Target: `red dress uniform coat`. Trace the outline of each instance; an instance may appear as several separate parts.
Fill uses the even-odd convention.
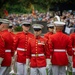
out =
[[[72,45],[73,55],[73,66],[75,69],[75,33],[72,33],[70,36],[72,41]]]
[[[4,49],[5,45],[4,40],[1,35],[0,33],[0,57],[3,58],[4,58],[5,51],[5,47]]]
[[[48,38],[54,33],[51,32],[46,33],[44,36],[46,39],[50,39]]]
[[[15,34],[12,32],[10,32],[12,37],[13,37],[13,49],[15,53],[15,49],[16,39],[16,34]]]
[[[57,33],[52,35],[49,41],[49,47],[50,53],[52,56],[52,60],[51,60],[53,65],[64,66],[68,65],[68,58],[66,53],[68,53],[68,55],[72,56],[72,52],[73,54],[72,49],[72,44],[70,38],[65,34],[60,31],[58,32]]]
[[[11,57],[12,57],[14,53],[13,48],[13,39],[10,33],[10,32],[7,31],[9,30],[4,30],[4,32],[3,30],[1,34],[4,40],[5,44],[5,52],[4,59],[1,65],[2,66],[10,66],[11,64]]]
[[[17,56],[17,62],[22,63],[26,63],[26,54],[28,43],[28,39],[32,38],[33,36],[33,34],[28,32],[28,33],[27,33],[22,32],[18,33],[16,38],[17,40],[16,39],[16,44]]]
[[[50,57],[49,54],[46,40],[43,38],[39,36],[40,37],[35,38],[37,37],[34,37],[28,41],[28,47],[27,54],[27,58],[30,59],[30,66],[33,67],[45,67],[46,65],[46,58],[49,58]]]
[[[49,38],[54,34],[52,32],[48,32],[44,35],[44,39],[45,37],[49,42]],[[48,46],[48,48],[49,48],[49,47]],[[51,54],[50,53],[50,55],[51,55]]]

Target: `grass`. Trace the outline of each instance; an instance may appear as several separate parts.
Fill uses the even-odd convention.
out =
[[[68,73],[71,75],[72,75],[72,72]]]

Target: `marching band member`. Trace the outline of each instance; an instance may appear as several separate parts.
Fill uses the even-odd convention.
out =
[[[74,28],[74,33],[70,34],[71,40],[72,40],[72,44],[73,56],[73,61],[72,64],[73,62],[72,69],[72,74],[75,75],[75,30]]]
[[[49,33],[48,31],[44,36],[44,39],[45,37],[48,41],[49,39],[53,34],[54,32],[54,24],[52,23],[49,24],[47,24],[48,29]],[[51,64],[48,70],[48,75],[50,75],[52,73],[52,69],[51,65],[53,64]]]
[[[1,19],[2,22],[1,27],[1,32],[2,30],[1,34],[4,40],[5,45],[5,49],[4,47],[5,51],[4,55],[5,53],[4,58],[1,65],[0,71],[0,75],[9,75],[10,67],[12,59],[14,53],[13,48],[13,38],[10,33],[9,31],[8,33],[9,20],[5,19]]]
[[[54,24],[50,23],[52,24],[47,24],[48,29],[49,33],[48,31],[44,36],[45,38],[49,40],[49,37],[53,34],[54,30]]]
[[[71,40],[67,35],[62,32],[62,31],[64,27],[65,23],[60,21],[60,18],[58,17],[59,18],[57,22],[56,20],[54,23],[56,29],[56,33],[51,36],[49,42],[49,48],[51,57],[50,55],[52,63],[52,71],[53,75],[66,75],[66,68],[65,68],[68,64],[68,59],[67,54],[70,56],[72,56],[73,52],[72,51],[72,45]]]
[[[3,40],[1,33],[0,36],[0,68],[1,66],[2,62],[4,58],[5,53],[5,49],[3,48],[5,48],[5,44],[4,39]],[[2,25],[1,27],[2,22],[0,18],[0,32],[2,28]],[[0,70],[1,70],[2,69],[0,69]]]
[[[48,45],[46,39],[40,36],[40,33],[41,35],[43,25],[37,24],[33,24],[34,33],[34,37],[28,41],[27,55],[26,64],[26,68],[27,70],[31,67],[30,71],[31,69],[30,74],[31,75],[37,75],[38,73],[37,74],[38,70],[41,75],[46,75],[46,68],[48,68],[50,63],[49,61],[50,61],[49,57],[50,58],[49,54],[50,55],[48,51],[49,51],[47,45]],[[47,64],[46,65],[46,63],[47,63]]]
[[[11,66],[10,74],[16,74],[15,69],[15,65],[16,57],[15,53],[16,53],[15,49],[16,37],[16,36],[13,32],[13,24],[10,22],[8,29],[8,30],[11,34],[11,36],[12,36],[14,41],[13,44],[14,55],[12,59]]]
[[[29,32],[30,26],[31,25],[30,22],[22,22],[21,27],[22,25],[23,31],[17,34],[16,37],[17,35],[16,40],[16,45],[15,43],[16,47],[17,51],[16,49],[17,52],[17,75],[26,75],[26,69],[25,71],[26,61],[26,54],[28,43],[28,39],[32,38],[33,36],[33,34]]]

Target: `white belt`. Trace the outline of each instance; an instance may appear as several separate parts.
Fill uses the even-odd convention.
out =
[[[72,50],[75,50],[75,48],[72,48]]]
[[[33,54],[30,56],[44,56],[44,54]]]
[[[64,49],[54,49],[54,52],[66,52],[66,50]]]
[[[23,48],[17,48],[17,50],[22,51],[27,51]]]
[[[5,50],[5,52],[11,52],[11,50]]]

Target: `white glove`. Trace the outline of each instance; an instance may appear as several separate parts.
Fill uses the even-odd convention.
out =
[[[26,59],[26,70],[28,71],[30,68],[30,59]]]
[[[11,69],[9,73],[10,74],[16,74],[15,69],[15,60],[13,56],[12,58],[11,65]]]
[[[51,59],[46,59],[46,64],[47,62],[46,68],[49,69],[50,69],[51,65]]]
[[[27,74],[25,75],[30,75],[30,59],[26,59],[26,68],[25,66]]]
[[[16,74],[14,70],[13,69],[8,73],[11,74]]]
[[[68,61],[70,66],[72,66],[72,56],[68,56]]]
[[[68,56],[68,59],[71,64],[72,61],[72,56]]]
[[[70,73],[72,70],[72,56],[68,56],[68,64],[67,69]]]
[[[0,67],[1,65],[1,64],[4,58],[1,58],[0,56]]]

